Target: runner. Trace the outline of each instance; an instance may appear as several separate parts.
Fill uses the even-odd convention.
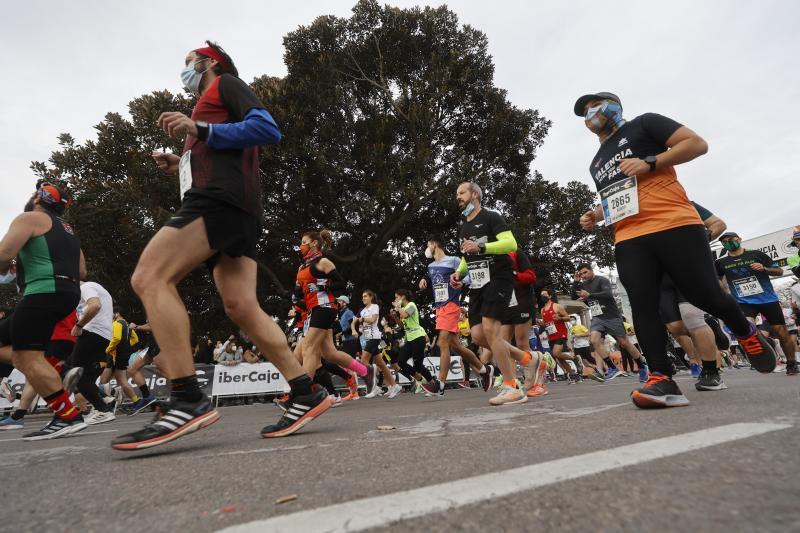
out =
[[[640,378],[647,376],[647,366],[638,349],[628,339],[620,312],[615,301],[610,281],[606,278],[595,274],[592,267],[586,263],[578,265],[572,289],[572,296],[585,302],[589,308],[592,316],[590,327],[591,334],[590,338],[596,354],[605,362],[608,369],[604,381],[610,381],[618,375],[619,371],[611,360],[603,342],[602,333],[609,335],[617,342],[620,349],[626,349],[640,370]]]
[[[589,329],[584,325],[578,322],[576,318],[572,317],[570,323],[570,332],[572,336],[573,350],[577,357],[581,357],[584,369],[583,377],[588,378],[601,383],[605,381],[602,370],[602,361],[597,355],[592,353]]]
[[[185,88],[200,96],[190,118],[178,112],[161,113],[157,124],[173,138],[185,137],[183,156],[157,152],[152,156],[162,171],[179,174],[182,207],[151,240],[143,252],[132,278],[132,286],[143,303],[157,341],[166,355],[162,362],[166,376],[171,382],[171,397],[160,418],[139,431],[113,438],[112,447],[122,450],[136,450],[166,443],[218,421],[219,413],[200,389],[193,366],[188,315],[176,289],[177,284],[204,261],[208,265],[227,314],[271,361],[288,381],[292,395],[289,408],[277,423],[262,429],[262,437],[279,437],[294,433],[330,407],[326,391],[315,385],[293,356],[279,327],[260,307],[256,295],[257,272],[256,245],[261,234],[262,205],[259,159],[259,146],[277,143],[281,137],[277,125],[247,84],[238,78],[238,72],[232,60],[218,45],[208,42],[208,46],[188,52],[181,75]]]
[[[427,266],[427,276],[419,281],[419,288],[424,290],[429,287],[433,290],[436,316],[437,343],[439,348],[440,370],[438,377],[423,386],[428,393],[440,396],[444,394],[446,378],[450,367],[450,356],[451,350],[460,356],[466,377],[468,367],[472,367],[479,372],[484,391],[488,391],[491,386],[495,369],[490,365],[483,365],[474,352],[463,346],[459,340],[459,329],[462,312],[459,303],[462,291],[450,285],[450,276],[458,269],[460,258],[446,255],[441,237],[431,237],[427,242],[425,253],[426,257],[434,260]]]
[[[775,366],[775,353],[747,321],[732,299],[717,287],[706,229],[677,179],[674,166],[694,159],[707,152],[707,143],[691,130],[668,118],[650,112],[628,122],[623,118],[620,98],[611,93],[605,92],[581,96],[574,105],[574,114],[583,118],[588,129],[599,138],[601,145],[590,165],[590,171],[601,198],[601,206],[587,212],[579,219],[583,228],[589,232],[601,219],[613,226],[617,269],[630,300],[641,346],[647,354],[651,375],[646,384],[632,393],[632,401],[640,408],[688,405],[688,401],[672,378],[672,365],[666,353],[667,335],[658,313],[659,291],[662,273],[668,273],[689,302],[725,321],[739,338],[741,344],[760,371],[771,372]]]
[[[499,213],[480,207],[483,196],[481,188],[474,181],[459,184],[457,191],[458,206],[464,219],[458,232],[463,256],[458,270],[451,275],[451,283],[456,289],[464,286],[462,280],[469,273],[469,317],[473,342],[491,351],[500,369],[503,380],[501,393],[490,400],[490,404],[497,405],[525,403],[528,399],[524,391],[517,388],[515,359],[523,366],[526,382],[535,383],[539,366],[539,358],[512,346],[502,338],[501,320],[506,314],[513,294],[514,284],[514,273],[509,252],[516,251],[516,241],[508,225]]]
[[[337,297],[337,301],[339,305],[339,320],[341,332],[341,350],[352,357],[357,359],[360,349],[357,338],[352,334],[352,325],[355,315],[349,307],[350,300],[348,296],[342,295]],[[341,399],[345,401],[359,399],[358,386],[355,373],[351,371],[349,377],[346,382],[350,393]]]
[[[79,240],[70,225],[60,218],[69,202],[65,192],[51,183],[40,181],[25,207],[25,211],[13,220],[6,235],[0,241],[0,275],[7,275],[15,259],[17,287],[23,296],[3,329],[7,332],[0,335],[0,346],[12,346],[12,364],[22,372],[37,394],[43,398],[54,415],[53,419],[40,430],[23,436],[24,440],[45,440],[69,435],[87,427],[81,413],[73,404],[63,387],[60,375],[45,357],[45,352],[57,324],[73,313],[80,299],[79,280],[85,276],[85,263]]]
[[[132,332],[136,332],[140,340],[143,332],[147,338],[145,346],[134,360],[129,362],[126,373],[129,377],[139,389],[141,396],[133,405],[128,416],[134,416],[156,402],[156,398],[150,389],[141,371],[144,366],[154,364],[163,375],[165,370],[161,368],[159,355],[160,349],[153,334],[150,324],[146,321],[144,324],[138,325],[134,323],[129,323],[129,328]]]
[[[357,327],[361,325],[366,343],[362,352],[362,363],[367,366],[370,373],[367,380],[367,393],[364,398],[373,398],[382,394],[382,389],[377,384],[377,377],[372,364],[376,364],[381,371],[385,385],[392,391],[397,391],[397,384],[383,357],[377,357],[381,350],[380,309],[377,303],[377,294],[373,291],[368,289],[362,292],[362,300],[364,307],[360,312],[358,317],[352,321],[352,329],[354,336],[358,336]]]
[[[435,380],[424,363],[427,335],[424,329],[419,325],[419,311],[410,292],[405,289],[396,289],[393,306],[401,321],[404,333],[404,342],[399,351],[398,363],[403,363],[412,359],[414,376],[423,378],[423,387]],[[444,381],[440,387],[433,388],[433,393],[440,397],[444,394]],[[393,386],[402,390],[398,385]],[[426,388],[428,392],[432,391]]]
[[[757,314],[763,314],[770,326],[771,333],[778,338],[786,358],[786,375],[799,375],[800,371],[795,355],[796,345],[788,333],[781,305],[770,280],[770,276],[783,276],[783,270],[766,254],[757,250],[746,250],[741,247],[741,238],[734,232],[727,232],[720,236],[720,242],[728,253],[715,261],[721,285],[724,279],[727,283],[727,288],[737,301],[747,319],[754,324]]]
[[[543,326],[552,355],[558,364],[567,375],[568,382],[573,383],[578,382],[578,376],[573,373],[568,361],[574,360],[574,356],[567,349],[568,332],[565,324],[569,322],[570,316],[558,302],[557,295],[550,289],[543,289],[539,294],[544,303],[541,311]],[[536,396],[546,392],[538,393],[532,389],[527,395]],[[539,387],[544,388],[541,384]]]

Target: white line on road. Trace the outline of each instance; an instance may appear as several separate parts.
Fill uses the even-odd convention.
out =
[[[676,455],[687,452],[793,427],[789,424],[759,423],[737,423],[638,443],[606,450],[546,462],[416,489],[298,512],[225,528],[219,533],[247,533],[271,531],[291,531],[298,530],[332,533],[337,532],[347,533],[388,525],[397,521],[410,519],[553,484]]]

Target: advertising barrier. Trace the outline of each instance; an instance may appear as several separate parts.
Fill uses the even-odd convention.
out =
[[[250,364],[246,363],[233,366],[218,365],[214,366],[213,384],[211,392],[212,396],[250,395],[259,394],[289,392],[289,385],[272,363],[262,363]]]

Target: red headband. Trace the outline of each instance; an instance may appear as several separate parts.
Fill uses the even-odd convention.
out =
[[[203,48],[199,48],[194,50],[195,53],[208,57],[215,60],[220,63],[225,70],[229,70],[230,66],[223,56],[215,49],[211,47],[205,47]]]

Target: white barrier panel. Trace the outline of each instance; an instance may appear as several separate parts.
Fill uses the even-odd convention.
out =
[[[459,382],[463,380],[464,378],[461,356],[451,355],[450,367],[449,367],[446,381],[450,382],[452,381]],[[440,357],[425,357],[423,363],[428,369],[434,377],[438,377],[440,366]],[[400,384],[407,384],[411,382],[406,377],[399,373],[397,377]]]
[[[7,382],[12,391],[16,394],[21,394],[23,390],[26,380],[25,376],[15,368],[8,377]],[[0,395],[0,410],[10,409],[13,405],[8,402],[4,396]],[[46,407],[47,405],[43,399],[39,398],[37,405],[39,407]]]
[[[289,392],[289,387],[287,382],[272,363],[260,363],[256,364],[240,364],[235,366],[215,365],[211,396],[249,395],[254,394]]]

